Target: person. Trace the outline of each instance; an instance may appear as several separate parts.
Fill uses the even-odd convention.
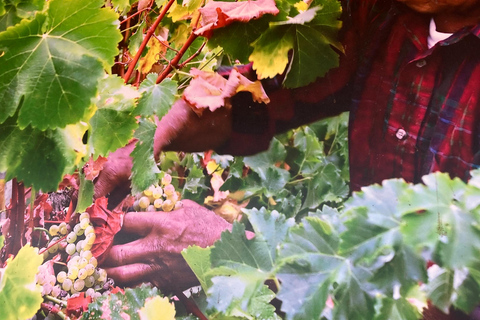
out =
[[[203,151],[209,149],[236,155],[252,154],[266,149],[273,135],[291,128],[350,110],[349,136],[351,183],[352,190],[390,178],[401,177],[410,182],[419,182],[423,175],[435,171],[443,171],[465,180],[469,179],[469,171],[480,166],[480,128],[477,124],[480,113],[480,0],[359,0],[344,2],[344,26],[342,36],[345,52],[340,58],[340,66],[330,71],[326,76],[303,88],[287,90],[270,80],[266,89],[271,101],[268,105],[253,103],[248,95],[240,94],[231,98],[232,109],[222,108],[198,117],[184,100],[179,100],[167,115],[159,121],[155,137],[154,153],[157,157],[161,150]],[[142,238],[132,243],[113,247],[108,256],[109,274],[121,284],[133,284],[146,281],[167,289],[179,290],[194,284],[195,280],[179,253],[186,245],[195,244],[206,246],[212,244],[229,225],[209,211],[194,203],[186,202],[185,207],[173,213],[145,216],[129,212],[125,218],[124,231],[136,233]],[[116,192],[119,185],[125,187],[130,173],[129,154],[133,148],[131,144],[111,155],[95,186],[96,197]]]

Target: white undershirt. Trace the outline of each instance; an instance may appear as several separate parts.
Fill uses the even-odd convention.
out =
[[[429,33],[428,40],[428,48],[432,47],[438,42],[446,39],[452,35],[452,33],[446,33],[438,32],[436,29],[436,25],[434,20],[433,17],[430,21]]]

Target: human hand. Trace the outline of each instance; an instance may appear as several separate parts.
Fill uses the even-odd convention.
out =
[[[149,282],[158,287],[164,293],[187,289],[198,284],[197,279],[182,256],[180,251],[191,245],[197,245],[201,247],[211,246],[216,240],[220,239],[221,233],[227,229],[231,229],[231,225],[222,218],[194,202],[189,200],[181,200],[184,204],[181,209],[167,213],[163,212],[129,212],[125,216],[122,232],[138,236],[141,238],[125,244],[113,246],[108,253],[102,267],[106,269],[109,276],[114,279],[116,284],[122,286],[135,286],[144,282]]]
[[[130,143],[110,154],[98,176],[94,181],[94,198],[96,199],[104,196],[109,198],[108,206],[110,210],[121,202],[130,192],[130,183],[129,178],[131,174],[132,166],[132,161],[130,154],[133,150],[135,146],[135,141],[131,141]]]

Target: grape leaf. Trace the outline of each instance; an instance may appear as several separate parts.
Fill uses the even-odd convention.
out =
[[[111,211],[107,209],[108,200],[104,197],[95,200],[93,204],[84,211],[89,212],[90,219],[94,227],[96,238],[91,250],[92,254],[97,258],[99,263],[101,263],[105,257],[108,250],[113,244],[114,236],[120,231],[123,224],[124,212],[120,211]]]
[[[198,279],[204,291],[206,291],[212,284],[211,279],[205,274],[211,270],[210,255],[211,248],[202,248],[198,246],[190,246],[182,251],[182,255]]]
[[[5,31],[8,27],[13,26],[18,23],[23,19],[32,19],[37,11],[42,11],[45,5],[45,1],[41,0],[6,0],[5,2],[2,0],[0,3],[0,31]]]
[[[191,17],[191,15],[197,11],[201,6],[204,2],[200,0],[183,0],[181,4],[176,2],[174,2],[174,3],[169,11],[168,17],[171,17],[173,22],[175,22],[186,19]]]
[[[260,78],[270,78],[282,73],[288,67],[284,84],[288,88],[300,87],[312,82],[317,78],[323,76],[329,69],[338,66],[338,54],[330,47],[342,48],[335,40],[337,33],[341,26],[341,22],[337,20],[341,12],[341,7],[339,2],[335,0],[325,0],[318,3],[320,6],[312,8],[286,21],[272,22],[269,29],[253,43],[254,49],[249,59]],[[293,59],[289,62],[289,53],[293,48]]]
[[[42,301],[41,290],[40,286],[36,285],[35,278],[38,268],[42,262],[42,256],[38,255],[38,249],[34,248],[27,244],[26,246],[22,247],[14,259],[8,262],[0,281],[0,315],[0,319],[9,320],[25,319],[33,317],[39,308]]]
[[[284,240],[287,234],[288,228],[295,224],[294,219],[286,219],[284,215],[274,211],[270,213],[264,208],[258,209],[253,208],[249,210],[244,209],[243,212],[245,212],[252,226],[257,238],[265,240],[269,248],[273,260],[275,261],[278,247]]]
[[[0,147],[2,151],[0,154],[0,170],[6,171],[6,179],[9,180],[16,177],[19,181],[23,181],[25,185],[32,185],[38,190],[48,191],[57,189],[58,185],[70,164],[75,162],[77,155],[74,150],[67,148],[66,137],[58,131],[42,131],[34,129],[29,126],[22,130],[16,126],[14,116],[0,126]]]
[[[286,314],[286,319],[319,319],[327,300],[330,285],[334,282],[334,273],[345,263],[344,258],[337,255],[339,240],[338,235],[328,222],[315,217],[307,217],[302,220],[302,224],[291,228],[286,240],[281,247],[279,257],[281,267],[277,274],[282,286],[277,296],[282,302],[282,309]]]
[[[105,3],[101,0],[69,1],[51,0],[45,14],[38,13],[33,21],[26,20],[0,34],[0,49],[3,53],[0,57],[0,97],[3,103],[0,109],[0,124],[14,114],[19,107],[18,124],[23,128],[30,124],[42,130],[64,126],[81,120],[90,105],[90,99],[95,96],[97,82],[104,73],[103,68],[109,68],[117,51],[117,43],[122,39],[114,23],[118,16],[109,9],[100,7]]]
[[[158,181],[157,175],[160,171],[157,166],[154,158],[153,151],[154,136],[156,128],[156,125],[150,121],[145,119],[139,119],[139,127],[135,132],[134,137],[138,140],[134,149],[131,154],[133,161],[132,173],[130,178],[132,183],[132,191],[134,195],[146,189],[151,185]]]
[[[381,304],[379,310],[374,319],[375,320],[414,320],[422,318],[419,313],[406,299],[402,298],[395,300],[390,298],[386,298],[381,300]]]
[[[100,155],[105,156],[110,152],[124,146],[133,137],[133,132],[138,126],[137,122],[130,112],[118,111],[111,109],[98,109],[90,121],[91,131],[89,140],[94,149],[94,156]]]
[[[433,277],[433,279],[429,279],[427,287],[427,294],[430,300],[434,305],[445,313],[448,313],[449,308],[451,305],[451,299],[454,292],[453,284],[454,280],[454,270],[442,269],[440,267]],[[431,270],[428,271],[431,272]]]
[[[202,17],[201,24],[201,28],[195,31],[196,34],[205,35],[210,31],[217,28],[221,28],[235,21],[248,22],[253,19],[257,19],[265,14],[270,14],[275,15],[279,13],[274,0],[254,0],[252,1],[226,2],[220,1],[209,1],[204,7],[199,10]]]
[[[164,116],[169,111],[175,100],[175,96],[177,92],[177,82],[170,79],[166,79],[159,84],[156,84],[156,74],[148,74],[146,79],[141,84],[139,90],[141,94],[137,107],[135,111],[135,115],[148,116],[156,114],[160,118]]]
[[[399,210],[404,213],[402,218],[403,222],[401,230],[407,242],[419,250],[427,249],[434,254],[431,258],[442,266],[454,269],[468,266],[475,262],[475,256],[479,254],[480,246],[480,232],[477,226],[478,217],[471,214],[465,207],[464,197],[466,184],[457,178],[451,180],[448,174],[436,173],[423,177],[424,184],[415,185],[404,193]]]
[[[80,179],[80,186],[78,192],[78,196],[77,205],[75,209],[75,212],[84,212],[88,206],[89,207],[92,203],[94,194],[94,185],[92,180],[87,179],[83,173],[79,173]]]
[[[175,308],[173,304],[174,303],[170,303],[168,298],[166,297],[155,296],[155,297],[147,299],[144,306],[138,311],[141,320],[175,320]]]
[[[113,320],[123,320],[126,318],[133,320],[141,320],[138,311],[143,307],[149,298],[153,298],[159,295],[158,288],[153,288],[143,283],[142,285],[133,289],[128,287],[123,294],[121,291],[114,294],[105,295],[98,298],[89,305],[88,311],[83,314],[83,320],[92,320],[106,318]]]
[[[262,286],[265,280],[268,279],[272,270],[274,261],[266,242],[260,239],[256,239],[248,240],[245,235],[245,227],[235,221],[231,232],[227,231],[223,233],[220,239],[211,250],[211,262],[213,267],[221,267],[225,270],[229,270],[230,275],[220,276],[216,276],[211,279],[213,284],[208,291],[208,301],[209,307],[219,311],[227,313],[236,308],[246,311],[247,310],[251,300]]]

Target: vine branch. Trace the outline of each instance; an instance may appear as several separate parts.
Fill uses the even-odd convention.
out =
[[[165,5],[157,18],[153,24],[151,25],[136,54],[129,66],[123,78],[125,83],[127,83],[131,76],[142,54],[142,53],[146,46],[148,42],[154,33],[156,29],[170,8],[176,0],[169,0]]]

